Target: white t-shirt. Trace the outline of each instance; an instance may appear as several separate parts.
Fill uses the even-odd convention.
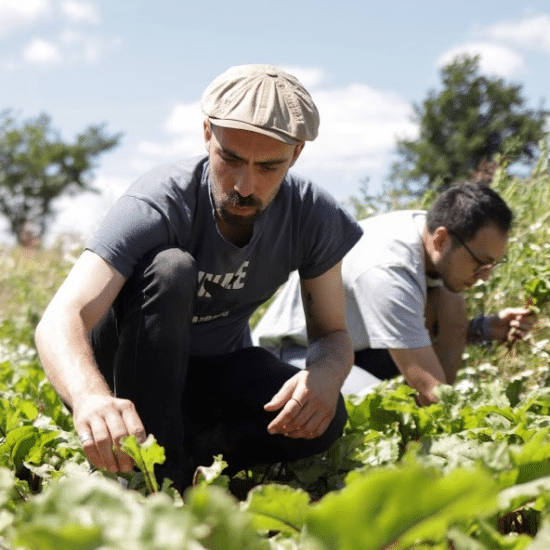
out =
[[[343,279],[346,296],[346,308],[348,328],[355,351],[370,348],[399,348],[408,349],[430,346],[430,337],[425,325],[425,311],[428,283],[425,271],[425,255],[422,240],[422,234],[426,218],[425,211],[394,211],[360,221],[364,233],[360,240],[344,258],[342,266]],[[304,316],[301,302],[299,278],[293,274],[253,331],[253,340],[261,346],[278,348],[281,342],[288,340],[304,345],[307,341]]]

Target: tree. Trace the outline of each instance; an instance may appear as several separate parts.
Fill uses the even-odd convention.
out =
[[[442,191],[454,182],[470,177],[472,173],[482,167],[482,171],[491,163],[497,154],[506,157],[511,163],[518,162],[530,164],[538,157],[538,142],[545,137],[544,128],[549,111],[526,109],[521,86],[506,84],[502,78],[490,78],[479,73],[479,57],[461,56],[441,70],[443,88],[441,92],[430,91],[426,100],[420,106],[414,105],[415,118],[421,130],[417,140],[398,140],[397,151],[402,158],[393,165],[390,181],[415,196],[420,196],[428,189],[437,192]]]
[[[19,124],[9,110],[0,113],[0,211],[7,219],[12,233],[20,243],[24,243],[29,226],[32,226],[38,238],[42,237],[50,220],[55,213],[53,206],[54,200],[63,195],[70,195],[85,191],[98,192],[89,182],[89,177],[95,166],[94,162],[100,154],[113,148],[118,144],[122,134],[108,136],[105,132],[105,125],[91,126],[77,136],[73,143],[66,143],[61,140],[58,132],[52,129],[50,116],[42,114],[33,119],[29,119]]]

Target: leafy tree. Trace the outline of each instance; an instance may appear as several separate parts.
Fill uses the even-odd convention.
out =
[[[53,206],[54,200],[60,196],[86,191],[98,192],[89,182],[89,177],[95,165],[94,161],[100,154],[113,148],[118,144],[122,133],[110,136],[105,133],[104,125],[91,126],[77,136],[73,143],[64,142],[57,131],[52,128],[50,116],[43,114],[19,124],[9,110],[0,113],[0,211],[7,219],[12,233],[20,243],[24,244],[30,226],[38,238],[42,237],[50,220],[55,212]]]
[[[428,188],[439,193],[458,180],[471,177],[474,172],[483,173],[491,163],[496,155],[507,157],[511,163],[518,162],[528,164],[538,157],[537,143],[545,137],[544,126],[549,112],[541,109],[535,111],[527,109],[522,94],[522,86],[506,84],[502,78],[490,78],[479,73],[479,57],[461,56],[441,70],[443,89],[438,93],[432,89],[423,104],[414,106],[416,120],[420,128],[420,134],[417,140],[399,140],[396,148],[402,159],[394,164],[390,180],[395,185],[410,194],[420,197]]]

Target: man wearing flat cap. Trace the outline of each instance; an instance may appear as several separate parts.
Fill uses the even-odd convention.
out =
[[[118,447],[121,438],[132,433],[142,440],[150,433],[165,447],[167,460],[157,473],[181,490],[190,484],[195,467],[210,464],[214,455],[223,454],[230,474],[257,464],[294,460],[324,451],[337,439],[347,416],[340,390],[354,359],[346,327],[340,262],[361,236],[361,229],[324,190],[288,171],[297,160],[306,142],[317,137],[320,116],[311,97],[296,78],[270,65],[244,65],[230,68],[207,87],[202,98],[207,156],[160,167],[140,178],[115,204],[47,308],[36,332],[36,343],[47,376],[71,411],[84,450],[91,463],[112,472],[129,472],[135,465]],[[283,284],[294,269],[300,271],[309,339],[307,368],[302,370],[285,363],[263,349],[252,346],[248,324],[249,316]]]

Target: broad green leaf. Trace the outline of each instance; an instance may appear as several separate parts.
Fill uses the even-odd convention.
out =
[[[39,430],[33,426],[22,426],[11,431],[7,435],[5,440],[0,447],[0,458],[6,466],[13,466],[17,471],[21,468],[29,450],[32,448],[39,436]]]
[[[165,460],[165,455],[164,448],[157,443],[153,435],[151,433],[144,442],[140,444],[134,435],[128,436],[121,439],[121,450],[129,455],[135,462],[137,466],[143,473],[149,492],[158,492],[158,484],[154,472],[154,468],[155,464],[163,464]]]
[[[324,542],[328,549],[341,550],[377,550],[399,539],[404,543],[412,543],[425,537],[436,541],[441,538],[452,523],[470,518],[475,514],[488,515],[496,508],[497,484],[483,471],[456,470],[444,477],[434,469],[427,469],[411,463],[401,468],[382,468],[373,470],[366,474],[350,474],[348,486],[342,492],[329,494],[311,508],[306,519],[307,532]]]
[[[14,541],[16,545],[23,545],[26,550],[89,550],[101,546],[103,541],[100,528],[96,526],[85,527],[80,525],[68,524],[57,528],[47,525],[29,525],[20,526],[17,532],[17,536]]]
[[[270,484],[256,487],[249,493],[244,509],[252,514],[254,524],[257,530],[266,531],[280,531],[288,535],[295,535],[302,530],[309,507],[310,497],[306,492],[283,485]]]

